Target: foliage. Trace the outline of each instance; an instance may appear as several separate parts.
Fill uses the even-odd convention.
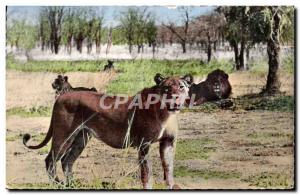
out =
[[[282,59],[281,65],[282,63],[282,69],[287,72],[292,74],[293,73],[294,73],[295,69],[294,65],[295,67],[294,56],[290,54],[286,56]]]
[[[45,48],[45,46],[49,48],[50,46],[50,35],[51,31],[49,21],[48,23],[48,18],[46,14],[46,12],[40,11],[39,16],[39,24],[38,22],[39,27],[39,31],[38,35],[41,40],[41,49],[44,50]]]
[[[260,7],[254,6],[249,8],[250,15],[251,21],[250,19],[251,38],[253,42],[267,42],[267,40],[271,38],[272,30],[272,25],[273,21],[272,17],[274,13],[273,10],[275,9],[278,14],[279,12],[280,16],[280,39],[281,43],[289,43],[287,42],[293,43],[294,39],[294,7],[289,6],[271,7]]]
[[[277,173],[275,172],[271,173],[265,172],[260,173],[262,174],[257,175],[253,175],[249,176],[246,180],[245,178],[244,181],[249,182],[253,185],[258,187],[271,189],[272,188],[276,188],[276,189],[280,188],[284,188],[284,189],[288,188],[292,188],[294,186],[293,179],[294,178],[290,177],[285,173]]]
[[[49,117],[51,115],[52,109],[48,107],[40,106],[38,107],[34,107],[27,109],[23,107],[17,107],[11,108],[7,110],[6,111],[7,116],[13,115],[17,115],[23,117]]]
[[[62,35],[62,44],[67,44],[71,42],[73,35],[74,37],[75,25],[75,13],[73,9],[69,8],[65,11],[64,19],[63,17]]]
[[[41,8],[40,13],[41,16],[45,16],[50,27],[50,47],[52,52],[56,54],[59,52],[59,47],[61,43],[62,31],[62,23],[64,11],[64,7],[60,6],[49,6]]]
[[[235,109],[255,110],[264,110],[275,111],[290,112],[294,112],[295,106],[294,100],[295,102],[295,100],[293,96],[285,96],[271,97],[273,96],[267,97],[259,97],[261,96],[253,97],[249,97],[243,96],[245,97],[240,97],[234,100],[235,104]]]
[[[33,25],[29,23],[26,23],[25,20],[20,20],[22,21],[15,20],[9,28],[8,26],[7,33],[7,43],[11,45],[11,46],[15,46],[18,48],[22,48],[28,51],[33,48],[34,48],[36,43],[38,39],[38,34],[36,26]]]
[[[150,11],[149,13],[146,8],[142,9],[131,7],[129,7],[125,12],[121,13],[121,15],[119,19],[120,23],[120,28],[122,31],[127,43],[129,47],[129,51],[131,54],[132,50],[132,45],[136,45],[139,46],[139,50],[143,45],[144,43],[148,41],[148,43],[152,44],[155,40],[156,34],[156,29],[154,16],[153,16]]]
[[[7,58],[7,69],[11,69],[16,70],[28,72],[38,72],[43,71],[59,73],[63,73],[75,71],[90,72],[96,72],[103,68],[107,61],[76,61],[72,62],[68,61],[29,61],[24,64],[20,64],[12,59],[11,58]]]

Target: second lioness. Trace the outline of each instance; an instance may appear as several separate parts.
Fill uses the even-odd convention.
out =
[[[57,77],[52,84],[53,89],[55,89],[55,98],[59,97],[58,96],[70,91],[93,91],[97,92],[97,91],[94,87],[90,88],[82,87],[75,87],[74,89],[68,81],[68,76],[66,76],[58,75]]]

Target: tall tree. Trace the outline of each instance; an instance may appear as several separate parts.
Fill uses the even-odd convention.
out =
[[[44,51],[46,46],[49,47],[50,41],[50,34],[51,32],[50,27],[50,23],[48,22],[48,18],[45,12],[40,12],[39,17],[39,39],[40,37],[41,50]]]
[[[102,34],[103,28],[102,30],[103,26],[103,20],[104,18],[102,14],[101,16],[99,16],[95,18],[94,17],[92,30],[93,36],[93,40],[95,41],[96,47],[96,53],[99,54],[100,54],[101,46]]]
[[[83,46],[83,42],[86,37],[87,37],[87,33],[89,30],[89,26],[87,21],[88,15],[88,8],[81,8],[81,7],[75,9],[74,24],[74,39],[76,44],[76,48],[81,54],[82,52]]]
[[[50,32],[51,30],[50,37],[51,51],[55,53],[56,54],[58,53],[61,40],[62,32],[62,22],[64,11],[64,7],[54,6],[47,6],[49,7],[42,8],[42,12],[47,16],[50,27]]]
[[[253,33],[253,39],[258,42],[263,42],[267,43],[267,47],[268,61],[269,67],[266,86],[262,93],[268,95],[274,95],[280,91],[280,85],[278,73],[278,70],[280,66],[280,44],[287,42],[294,42],[294,7],[269,6],[267,7],[252,7],[251,10],[253,17],[257,19],[253,21]]]
[[[133,46],[136,34],[135,35],[136,30],[136,26],[138,22],[138,10],[135,8],[130,7],[126,11],[122,13],[120,19],[121,27],[123,31],[125,37],[129,48],[129,53],[133,52],[132,51],[132,46]]]
[[[65,15],[63,19],[63,25],[62,29],[63,33],[63,41],[66,45],[67,51],[70,55],[72,51],[72,40],[74,37],[74,31],[75,27],[74,24],[74,20],[75,14],[73,9],[72,8],[68,8],[65,13]]]
[[[146,27],[146,32],[145,30],[146,37],[149,47],[153,46],[154,43],[155,45],[157,34],[157,28],[155,24],[155,20],[154,18],[150,18],[148,22],[147,20]]]
[[[7,35],[7,41],[11,46],[11,47],[15,46],[18,50],[20,46],[20,43],[22,32],[23,29],[25,24],[25,20],[20,20],[22,21],[16,20],[12,20],[11,24],[9,26],[8,24]]]
[[[250,20],[251,18],[249,14],[249,10],[250,8],[246,6],[239,6],[223,7],[217,7],[217,11],[225,15],[226,20],[225,33],[225,37],[230,44],[233,48],[234,50],[235,58],[236,70],[241,70],[245,68],[244,63],[245,62],[244,58],[245,48],[249,48],[249,44],[253,44],[251,40],[250,39]]]

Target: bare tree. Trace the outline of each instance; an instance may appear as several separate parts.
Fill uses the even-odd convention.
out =
[[[183,54],[184,53],[186,53],[186,45],[188,41],[189,30],[190,20],[189,12],[188,8],[182,8],[182,12],[183,12],[182,16],[184,25],[182,26],[176,27],[176,26],[173,22],[169,22],[169,24],[164,24],[163,22],[163,26],[164,26],[170,30],[178,39],[182,47]]]
[[[209,15],[204,15],[196,18],[196,19],[192,21],[191,26],[191,41],[189,42],[193,42],[196,40],[200,42],[204,42],[206,46],[207,60],[207,62],[210,62],[212,54],[212,49],[216,50],[216,46],[217,42],[220,38],[221,32],[223,29],[225,19],[222,15],[215,13],[213,13]]]

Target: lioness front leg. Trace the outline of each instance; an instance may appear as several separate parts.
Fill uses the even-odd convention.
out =
[[[179,187],[178,185],[174,185],[173,171],[174,165],[173,166],[174,150],[174,143],[175,139],[173,138],[165,138],[160,141],[160,154],[162,165],[164,172],[164,180],[165,180],[167,185],[169,188],[170,189],[179,189]]]
[[[148,154],[150,146],[142,146],[140,150],[139,151],[139,162],[141,170],[141,179],[143,186],[144,189],[152,189],[152,185],[151,181],[152,171],[151,162],[150,162]]]

